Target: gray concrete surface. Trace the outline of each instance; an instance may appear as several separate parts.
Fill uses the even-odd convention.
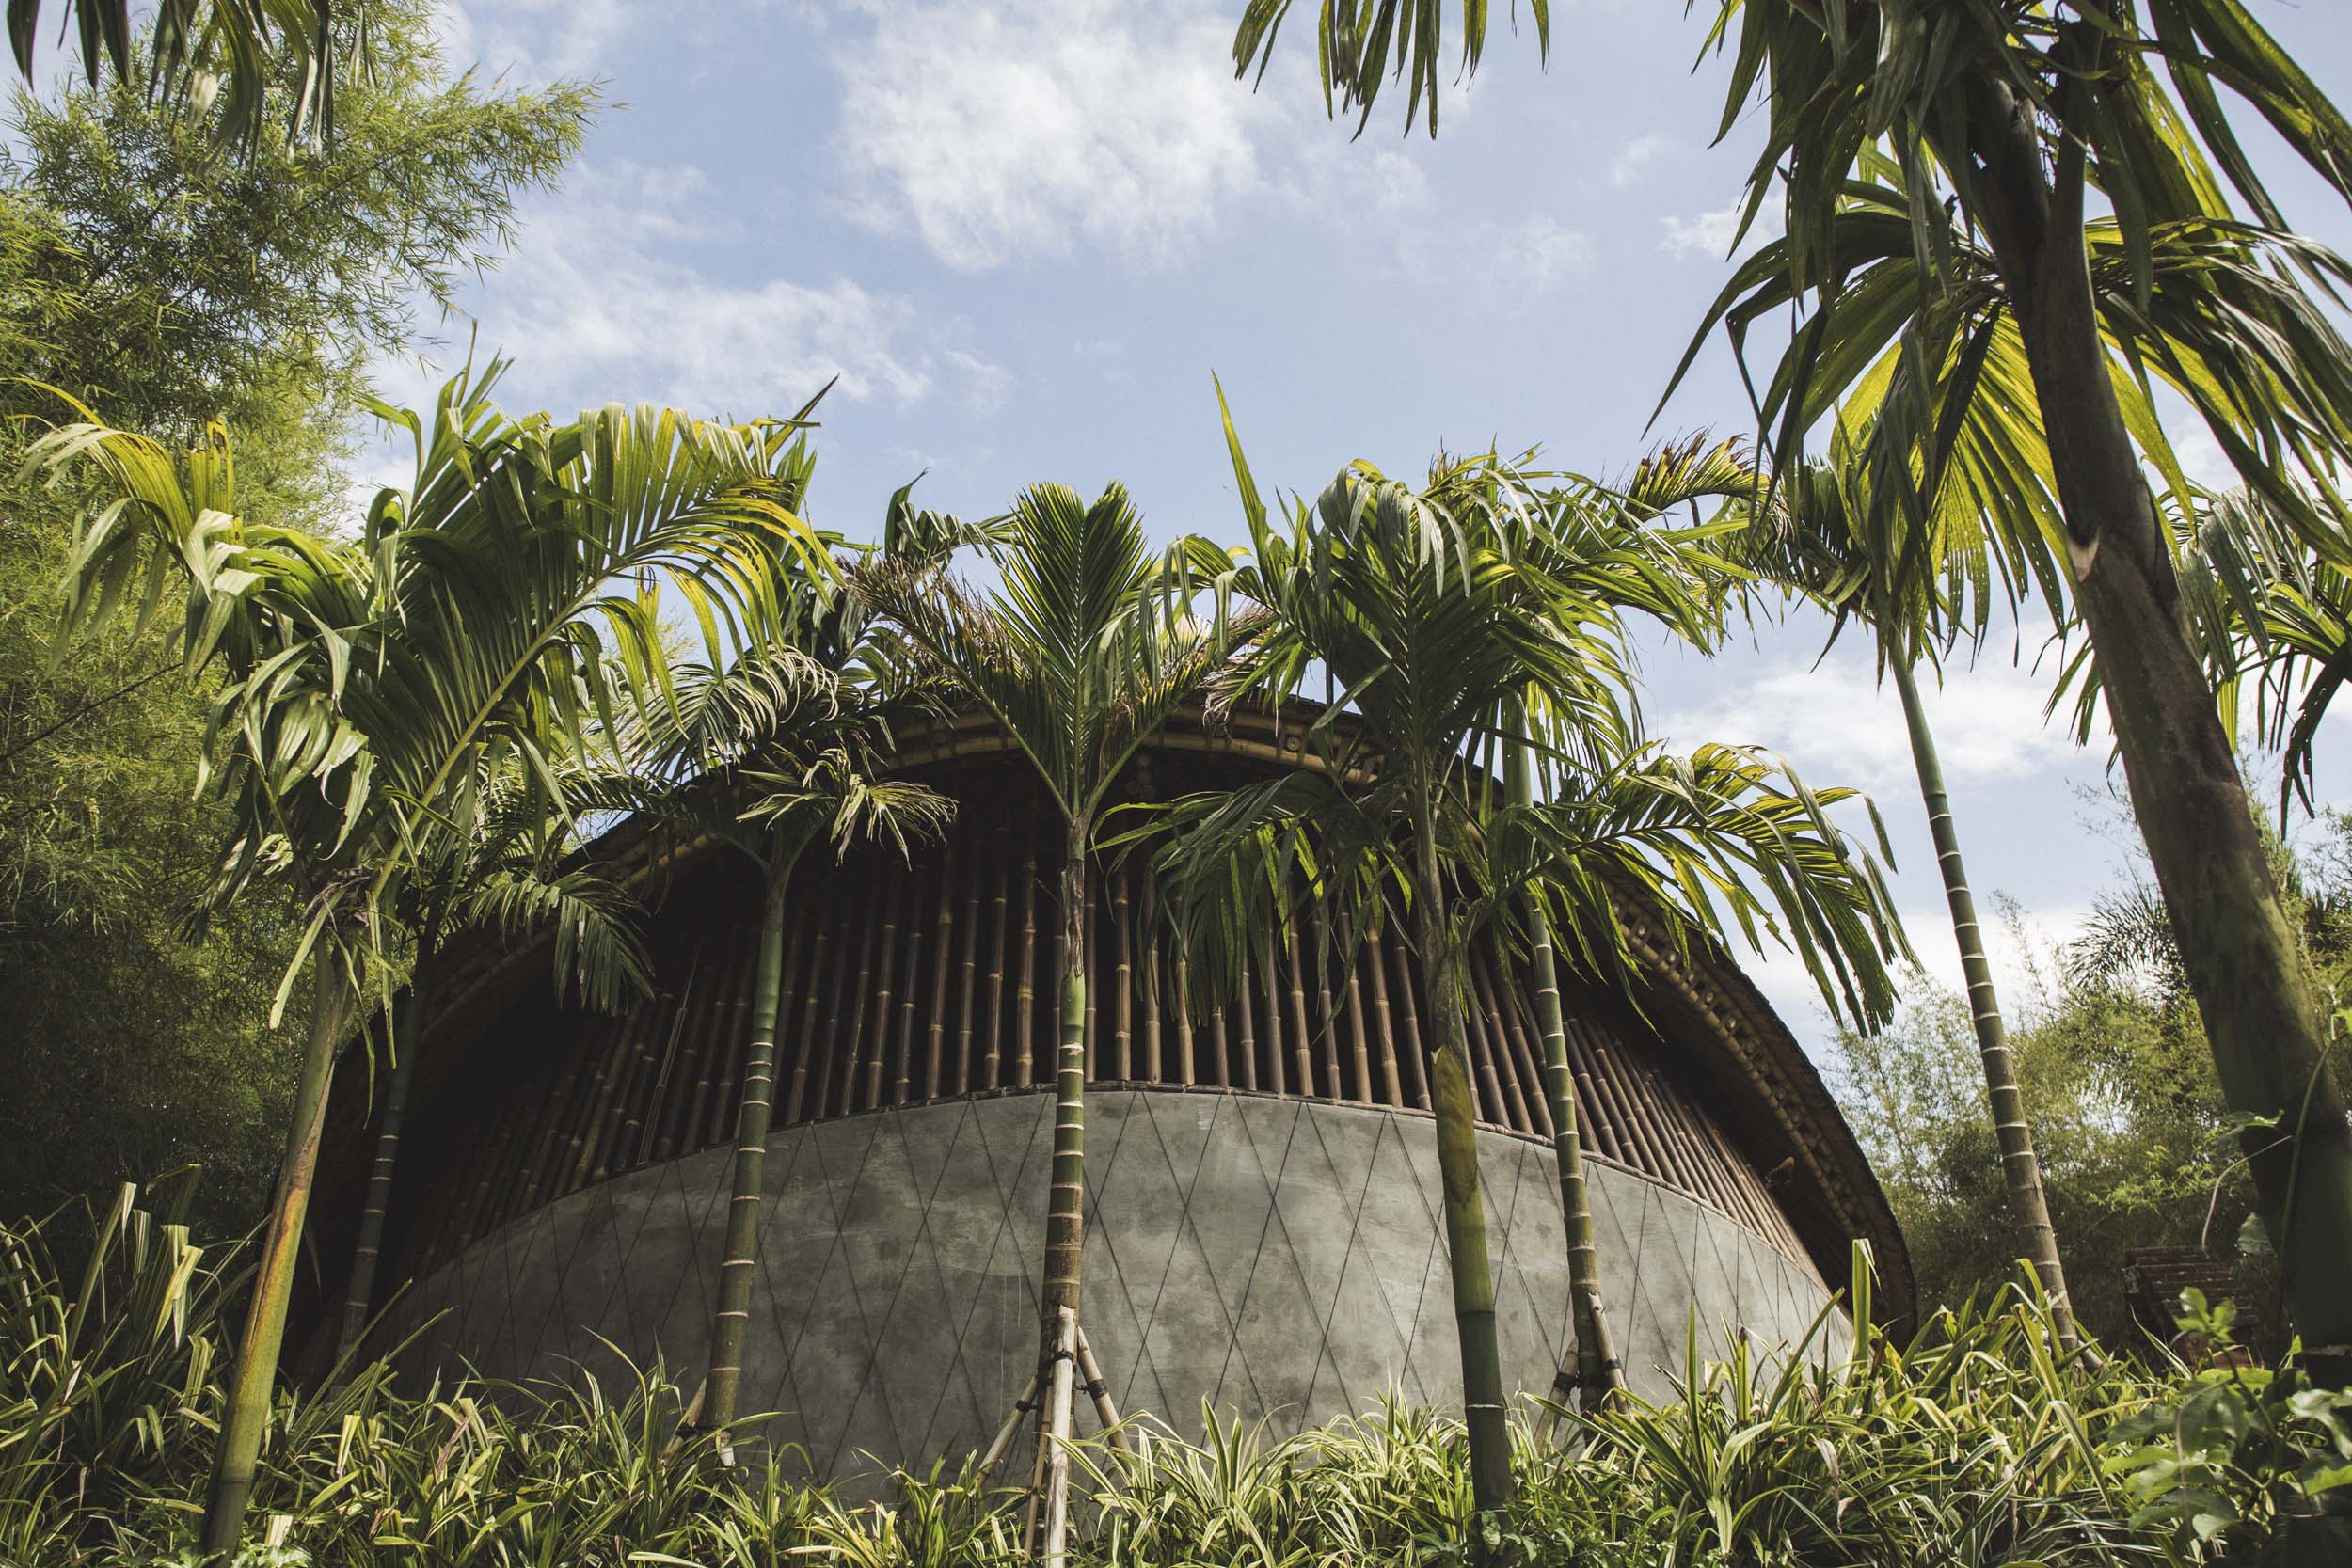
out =
[[[1266,1422],[1275,1433],[1376,1406],[1386,1393],[1446,1408],[1460,1398],[1432,1124],[1424,1117],[1373,1109],[1209,1093],[1123,1090],[1089,1096],[1089,1220],[1083,1318],[1119,1404],[1195,1431],[1203,1406]],[[811,1471],[836,1477],[959,1456],[981,1445],[1025,1383],[1037,1351],[1036,1296],[1052,1118],[1048,1095],[1025,1094],[877,1113],[786,1131],[770,1145],[761,1260],[743,1392],[745,1408],[782,1412],[766,1433],[804,1450]],[[621,1370],[601,1337],[644,1365],[660,1358],[689,1385],[699,1379],[729,1183],[729,1152],[720,1148],[609,1180],[511,1223],[405,1293],[386,1328],[396,1337],[438,1315],[408,1353],[411,1370],[474,1368],[502,1379],[613,1374]],[[1730,1329],[1776,1346],[1802,1335],[1828,1298],[1818,1274],[1718,1212],[1619,1167],[1593,1164],[1597,1242],[1613,1321],[1634,1386],[1654,1397],[1668,1390],[1695,1312],[1702,1357],[1722,1356]],[[1481,1134],[1504,1361],[1525,1391],[1546,1390],[1565,1343],[1565,1266],[1549,1147],[1499,1134]]]

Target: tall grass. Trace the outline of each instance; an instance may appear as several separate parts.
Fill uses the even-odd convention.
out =
[[[1668,1401],[1572,1420],[1556,1447],[1518,1431],[1519,1501],[1475,1539],[1466,1444],[1456,1422],[1399,1403],[1289,1437],[1204,1415],[1197,1439],[1154,1425],[1132,1453],[1083,1444],[1073,1456],[1085,1496],[1073,1557],[1087,1565],[1299,1568],[1478,1562],[1755,1568],[1923,1564],[2059,1568],[2263,1560],[2313,1540],[2297,1523],[2352,1490],[2352,1445],[2338,1399],[2272,1375],[2066,1359],[2029,1282],[1935,1317],[1905,1345],[1826,1313],[1803,1354],[1765,1355],[1741,1341]],[[604,1384],[524,1387],[469,1380],[404,1392],[378,1362],[353,1370],[327,1393],[279,1393],[242,1568],[506,1568],[688,1564],[702,1568],[999,1568],[1021,1560],[1021,1497],[946,1468],[896,1477],[887,1501],[863,1502],[794,1481],[804,1456],[737,1438],[750,1463],[722,1468],[704,1442],[676,1442],[680,1393],[658,1365]],[[201,1249],[128,1190],[93,1223],[88,1266],[65,1283],[38,1225],[0,1229],[0,1562],[15,1568],[187,1564],[219,1407],[220,1353],[244,1278],[240,1247]],[[2206,1430],[2226,1395],[2269,1433],[2230,1455],[2265,1504],[2217,1514],[2195,1495],[2217,1472]]]

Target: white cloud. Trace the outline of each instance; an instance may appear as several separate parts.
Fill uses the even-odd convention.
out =
[[[1607,174],[1608,183],[1613,188],[1623,189],[1630,186],[1652,163],[1672,146],[1671,139],[1661,135],[1651,134],[1636,137],[1626,145],[1613,162]]]
[[[1742,256],[1764,244],[1780,231],[1778,211],[1768,203],[1743,240],[1738,236],[1744,198],[1690,216],[1667,215],[1660,220],[1665,231],[1660,247],[1678,260],[1693,255],[1719,261],[1731,256],[1736,242]]]
[[[620,397],[660,399],[706,413],[741,416],[788,412],[836,377],[833,399],[908,404],[943,392],[984,411],[1003,399],[1009,372],[946,335],[898,294],[873,292],[850,279],[722,281],[693,265],[696,247],[731,235],[703,217],[705,182],[694,168],[618,165],[577,168],[563,198],[530,214],[523,241],[478,298],[480,349],[511,356],[533,404]],[[385,366],[378,378],[398,390],[429,394],[439,375],[409,366]]]
[[[1207,230],[1232,198],[1257,187],[1263,177],[1251,129],[1278,113],[1267,100],[1235,86],[1227,54],[1231,20],[1202,8],[1118,6],[1107,0],[1033,0],[991,6],[912,5],[877,7],[870,34],[835,31],[833,62],[842,81],[839,149],[852,213],[882,232],[908,227],[950,265],[983,269],[1016,256],[1063,253],[1080,236],[1145,259],[1166,257]]]
[[[503,75],[532,83],[608,73],[618,43],[646,13],[623,0],[496,0],[496,4],[444,2],[436,8],[435,24],[447,62],[455,69],[477,68],[485,77]]]
[[[1707,703],[1665,715],[1655,728],[1680,748],[1707,741],[1762,745],[1781,753],[1811,784],[1850,785],[1879,794],[1916,787],[1907,732],[1898,695],[1876,683],[1867,657],[1840,654],[1813,665],[1789,663],[1719,691]],[[1989,660],[1972,670],[1956,662],[1940,690],[1925,670],[1920,676],[1922,694],[1947,781],[1954,788],[2020,778],[2070,766],[2084,755],[2060,722],[2044,723],[2042,714],[2051,685],[2049,675]],[[2104,755],[2104,736],[2090,754]]]
[[[1591,267],[1596,252],[1589,237],[1541,214],[1507,224],[1486,219],[1458,230],[1416,227],[1399,238],[1397,259],[1402,272],[1415,283],[1486,295],[1515,295],[1540,291]]]

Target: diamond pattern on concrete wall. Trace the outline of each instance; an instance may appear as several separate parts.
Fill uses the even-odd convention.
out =
[[[1215,1092],[1096,1091],[1089,1099],[1085,1323],[1120,1406],[1194,1428],[1203,1402],[1282,1433],[1396,1397],[1444,1407],[1459,1401],[1459,1380],[1431,1122],[1382,1110]],[[744,1405],[780,1413],[764,1430],[820,1474],[844,1475],[961,1455],[984,1445],[1034,1367],[1052,1099],[1039,1092],[885,1111],[785,1131],[771,1143]],[[731,1151],[721,1148],[600,1183],[512,1223],[419,1284],[393,1315],[393,1333],[427,1323],[407,1356],[411,1366],[523,1379],[622,1373],[614,1353],[699,1377],[731,1184]],[[1800,1335],[1826,1295],[1814,1271],[1714,1211],[1622,1169],[1589,1166],[1606,1299],[1632,1382],[1652,1395],[1668,1392],[1694,1322],[1702,1358],[1720,1358],[1738,1331],[1767,1346]],[[1487,1134],[1479,1148],[1505,1362],[1525,1390],[1544,1391],[1567,1347],[1565,1280],[1555,1174],[1548,1145]]]

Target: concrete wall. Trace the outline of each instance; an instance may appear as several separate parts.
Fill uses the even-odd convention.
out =
[[[1123,1090],[1089,1094],[1085,1323],[1119,1404],[1195,1429],[1203,1401],[1285,1431],[1375,1406],[1385,1391],[1445,1408],[1460,1399],[1432,1123],[1414,1114],[1209,1092]],[[836,1477],[979,1448],[1026,1380],[1037,1350],[1037,1282],[1052,1126],[1050,1096],[1026,1093],[857,1116],[787,1131],[771,1142],[743,1407],[785,1412],[768,1434],[804,1448],[814,1471]],[[388,1329],[396,1336],[437,1312],[410,1362],[513,1379],[617,1370],[594,1330],[645,1364],[660,1355],[690,1384],[700,1376],[730,1179],[729,1151],[715,1149],[600,1183],[508,1225],[405,1293]],[[1634,1386],[1657,1395],[1680,1360],[1694,1303],[1703,1354],[1721,1355],[1729,1325],[1771,1345],[1801,1336],[1827,1297],[1817,1273],[1715,1211],[1615,1165],[1593,1164],[1596,1229],[1608,1305]],[[1565,1339],[1565,1266],[1549,1146],[1484,1133],[1481,1149],[1506,1367],[1530,1392],[1549,1387]]]

